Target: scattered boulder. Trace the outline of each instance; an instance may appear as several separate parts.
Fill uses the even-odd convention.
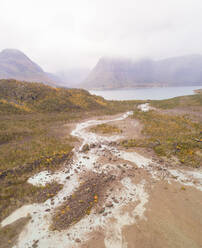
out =
[[[96,146],[93,142],[91,145],[90,143],[90,148],[95,148]]]
[[[113,196],[112,200],[113,198],[114,203],[117,203],[118,205],[119,201],[115,198]]]
[[[104,213],[105,209],[104,207],[100,209],[99,209],[98,213],[100,214]]]
[[[82,149],[82,152],[86,152],[90,150],[90,148],[88,144],[85,144]]]
[[[82,241],[78,238],[74,240],[76,241],[74,242],[80,243]]]
[[[110,202],[106,204],[106,207],[110,208],[113,207],[113,204],[114,203]]]

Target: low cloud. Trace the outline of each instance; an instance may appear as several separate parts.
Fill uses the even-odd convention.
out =
[[[8,0],[2,0],[0,4],[0,32],[1,36],[0,41],[0,49],[9,48],[16,48],[21,50],[38,63],[47,71],[52,71],[65,70],[66,68],[83,67],[93,67],[99,58],[103,56],[119,56],[135,58],[145,57],[150,57],[156,59],[193,53],[202,53],[202,34],[201,30],[202,16],[201,14],[202,4],[201,0],[134,0],[67,0],[45,0],[41,1],[37,0],[20,0],[16,1]]]

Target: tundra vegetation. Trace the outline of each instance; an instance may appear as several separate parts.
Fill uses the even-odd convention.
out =
[[[116,125],[103,124],[99,124],[101,125],[97,125],[91,128],[90,131],[92,132],[104,134],[115,134],[113,133],[117,134],[122,133],[122,130],[115,126]]]
[[[195,91],[196,94],[187,96],[182,96],[164,100],[156,100],[150,101],[150,104],[154,107],[164,109],[172,109],[176,108],[187,109],[194,109],[196,112],[200,110],[201,112],[202,102],[202,89],[200,89]]]
[[[70,135],[70,129],[65,124],[78,122],[82,119],[92,116],[123,112],[134,107],[138,102],[130,101],[126,102],[106,101],[101,97],[90,95],[86,90],[56,88],[37,83],[29,83],[12,80],[0,80],[0,178],[0,221],[11,213],[15,209],[26,203],[37,202],[41,202],[54,196],[62,186],[55,183],[42,187],[37,187],[27,183],[28,178],[38,172],[44,170],[56,170],[65,161],[71,159],[72,151],[74,144],[77,140]]]
[[[133,118],[139,119],[143,125],[142,133],[144,134],[144,138],[140,139],[123,140],[121,143],[124,147],[146,147],[153,148],[157,155],[162,157],[171,158],[173,157],[178,158],[179,164],[193,167],[197,167],[201,166],[202,154],[201,152],[202,148],[202,119],[199,114],[202,110],[202,92],[200,89],[197,94],[189,96],[177,97],[172,99],[155,101],[150,101],[150,105],[164,110],[162,111],[155,110],[147,112],[142,112],[138,110],[134,110]],[[178,110],[175,112],[166,112],[165,110]]]
[[[163,112],[173,108],[189,108],[193,105],[195,113],[201,109],[202,105],[202,96],[201,92],[193,96],[189,96],[160,101],[150,101],[151,105],[163,110],[161,112],[157,111],[142,112],[136,109],[137,105],[146,101],[107,101],[101,97],[96,96],[89,94],[86,90],[56,88],[37,83],[29,83],[12,80],[0,80],[0,195],[0,221],[17,208],[27,203],[40,202],[44,202],[46,199],[51,198],[63,187],[55,182],[44,186],[37,187],[26,182],[28,178],[38,172],[45,170],[54,171],[58,169],[64,162],[68,163],[72,156],[72,149],[78,140],[70,135],[70,125],[65,125],[74,123],[93,116],[111,115],[130,110],[134,110],[134,114],[132,118],[137,118],[144,124],[143,131],[145,138],[136,140],[124,140],[120,143],[125,147],[151,147],[159,156],[168,157],[176,156],[181,164],[197,167],[200,166],[201,156],[201,122],[187,115],[175,115]],[[93,127],[92,131],[106,134],[111,133],[120,133],[121,131],[118,127],[106,124]],[[62,218],[63,213],[69,212],[69,208],[62,206],[58,211],[53,224],[53,228],[63,229]],[[84,195],[88,199],[95,204],[99,198],[99,188],[95,191],[91,190]],[[72,212],[72,219],[68,219],[68,224],[78,221],[83,215]],[[80,191],[77,191],[74,203],[78,201],[80,205],[86,199],[81,199]],[[0,236],[6,232],[8,236],[13,232],[12,227],[6,229],[0,230]],[[90,206],[84,204],[83,210],[86,214],[91,210]],[[67,205],[69,205],[72,199],[67,199]],[[9,248],[14,240],[11,240]]]
[[[1,239],[0,247],[3,248],[8,248],[13,247],[16,243],[18,236],[22,230],[23,228],[27,223],[30,219],[30,216],[26,216],[28,217],[22,218],[20,219],[11,224],[4,227],[0,229],[0,241]]]

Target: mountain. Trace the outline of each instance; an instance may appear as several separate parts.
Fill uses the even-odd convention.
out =
[[[22,52],[18,50],[14,49],[6,49],[1,52],[0,53],[0,79],[7,79],[11,78],[19,80],[32,81],[37,82],[50,83],[50,84],[54,83],[55,79],[52,75],[45,72],[43,70],[40,66],[35,63],[30,59]]]
[[[85,81],[80,86],[87,89],[110,89],[132,87],[142,87],[165,86],[175,86],[202,85],[202,55],[188,55],[190,56],[175,57],[157,61],[149,59],[144,59],[136,61],[129,59],[101,58],[95,67],[91,72]]]

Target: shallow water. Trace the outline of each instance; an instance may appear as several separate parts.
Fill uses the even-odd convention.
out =
[[[124,89],[96,91],[90,91],[91,94],[95,94],[96,95],[101,96],[108,100],[148,100],[146,99],[154,100],[158,100],[171,98],[179,96],[187,95],[191,95],[194,94],[194,90],[202,88],[202,84],[201,86],[193,86],[173,87],[162,87],[142,88],[138,88]]]

